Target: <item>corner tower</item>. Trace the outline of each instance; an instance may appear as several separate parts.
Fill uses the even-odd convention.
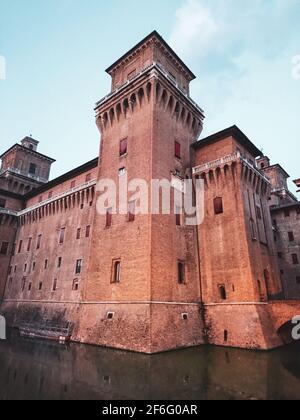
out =
[[[139,203],[131,201],[128,193],[128,214],[112,214],[108,208],[107,215],[95,214],[89,271],[84,293],[85,313],[81,318],[80,336],[91,343],[137,351],[151,353],[200,344],[202,340],[202,328],[200,287],[196,233],[196,228],[185,226],[184,217],[179,217],[174,214],[136,214],[133,218],[129,208],[137,207]],[[181,180],[191,176],[190,147],[200,134],[204,118],[203,112],[189,96],[189,84],[196,77],[161,37],[157,32],[153,32],[110,67],[107,71],[112,77],[112,92],[96,104],[96,121],[101,134],[101,144],[98,180],[109,179],[118,185],[120,178],[127,176],[129,182],[136,179],[142,179],[148,187],[149,203],[153,200],[149,189],[152,180]],[[172,197],[171,208],[174,202]]]

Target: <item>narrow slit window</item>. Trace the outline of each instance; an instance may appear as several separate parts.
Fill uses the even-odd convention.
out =
[[[175,156],[177,159],[181,159],[181,144],[176,141],[175,142]]]
[[[129,222],[133,222],[135,221],[136,205],[135,201],[133,201],[129,203],[128,210],[128,220]]]
[[[119,151],[120,157],[121,157],[127,154],[127,148],[128,144],[127,139],[124,139],[120,141]]]
[[[59,238],[59,244],[63,244],[65,239],[65,233],[66,229],[64,228],[63,227],[60,231]]]
[[[219,293],[220,299],[224,301],[227,300],[227,296],[226,289],[225,285],[219,285]]]
[[[111,208],[107,210],[106,215],[106,228],[108,228],[112,226],[112,208]]]
[[[181,261],[179,261],[177,266],[178,274],[177,272],[178,279],[178,283],[181,284],[185,284],[185,263]]]
[[[113,266],[112,283],[114,283],[115,284],[120,283],[121,277],[121,261],[119,260],[117,260],[113,262]]]

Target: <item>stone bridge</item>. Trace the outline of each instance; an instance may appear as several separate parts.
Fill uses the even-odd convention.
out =
[[[299,300],[295,301],[276,301],[268,303],[268,310],[271,320],[272,318],[273,327],[276,332],[278,336],[283,342],[283,344],[287,344],[293,341],[292,336],[292,329],[296,326],[292,322],[293,318],[300,316],[300,301]]]

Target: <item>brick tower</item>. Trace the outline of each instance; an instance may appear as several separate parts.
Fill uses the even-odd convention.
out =
[[[173,214],[131,214],[129,210],[139,204],[131,201],[128,194],[129,214],[112,214],[110,209],[106,215],[95,214],[88,276],[84,293],[85,309],[81,318],[80,339],[102,345],[150,353],[200,344],[202,340],[202,325],[200,298],[200,280],[198,266],[196,228],[185,226],[184,218]],[[153,179],[181,180],[191,176],[190,147],[202,131],[203,112],[189,97],[189,84],[195,77],[157,32],[153,32],[110,67],[107,71],[112,76],[112,92],[96,105],[96,121],[102,137],[98,179],[111,179],[118,185],[120,177],[128,176],[128,182],[138,178],[142,179],[150,186]]]
[[[25,137],[21,142],[14,145],[0,156],[1,161],[0,178],[0,301],[2,298],[6,281],[11,254],[14,253],[13,246],[18,226],[18,221],[17,212],[24,208],[25,204],[24,198],[27,193],[41,185],[48,182],[50,170],[52,164],[55,160],[36,152],[39,142],[30,137]]]
[[[205,184],[205,222],[199,227],[200,261],[206,324],[210,344],[229,345],[239,347],[268,348],[275,345],[273,339],[274,328],[270,319],[268,302],[281,298],[282,287],[275,255],[276,252],[268,203],[271,191],[271,183],[257,167],[256,158],[262,153],[237,127],[233,126],[200,141],[194,144],[195,160],[194,175],[203,179]]]

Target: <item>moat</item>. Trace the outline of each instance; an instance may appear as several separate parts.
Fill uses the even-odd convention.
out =
[[[61,400],[90,399],[94,400],[159,399],[173,400],[180,399],[188,400],[245,399],[261,400],[300,399],[300,343],[292,346],[266,353],[212,347],[208,346],[149,356],[77,344],[61,345],[51,342],[21,338],[15,331],[9,331],[7,341],[0,341],[0,399]]]

